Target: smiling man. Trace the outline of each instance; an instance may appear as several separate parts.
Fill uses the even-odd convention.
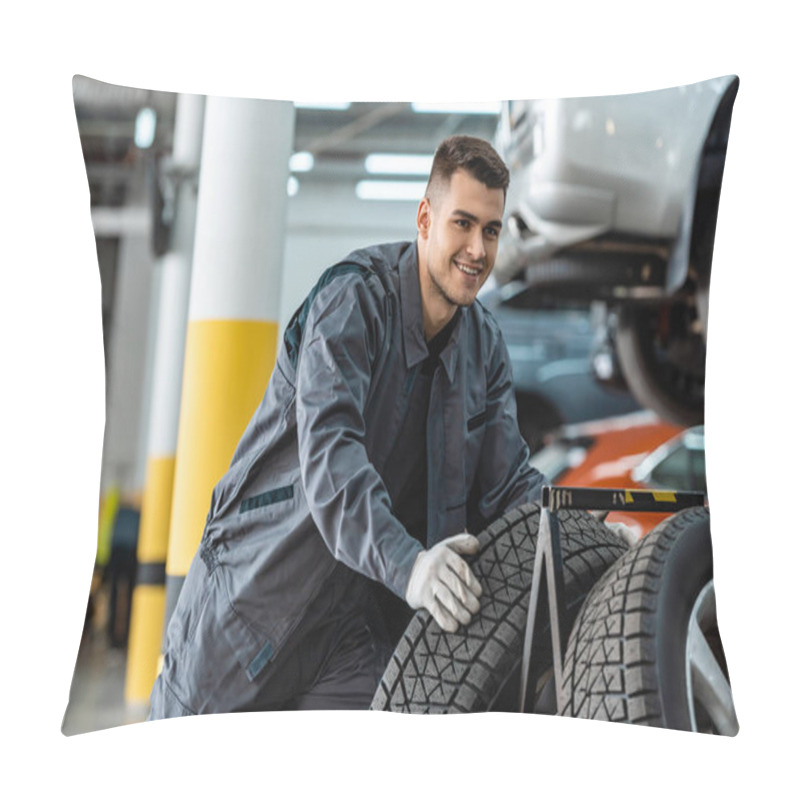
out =
[[[458,166],[459,161],[443,149],[449,144],[455,149],[455,143],[447,142],[438,151],[439,162],[434,162],[425,197],[419,205],[417,217],[418,236],[417,240],[425,333],[427,340],[439,332],[455,314],[457,307],[471,305],[491,272],[496,257],[508,179],[500,180],[501,171],[494,175],[487,169],[482,175],[488,182]]]
[[[151,719],[202,713],[274,709],[367,708],[395,644],[413,609],[426,608],[445,631],[454,632],[479,612],[482,590],[464,557],[477,552],[475,533],[516,505],[538,501],[544,477],[528,465],[529,453],[517,427],[508,355],[495,321],[475,299],[495,263],[509,173],[488,142],[454,135],[437,148],[426,193],[417,210],[417,240],[360,249],[326,271],[288,325],[276,365],[263,400],[239,442],[229,470],[214,489],[204,534],[167,630],[163,668],[151,695]]]

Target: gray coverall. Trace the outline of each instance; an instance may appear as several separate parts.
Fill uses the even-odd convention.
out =
[[[411,388],[428,352],[424,337],[416,243],[402,242],[359,250],[326,271],[288,326],[266,393],[237,446],[229,469],[213,490],[206,526],[167,630],[163,668],[151,696],[151,717],[288,707],[285,702],[315,680],[346,633],[349,653],[377,646],[370,642],[369,587],[376,581],[403,599],[416,556],[424,546],[396,519],[385,477],[390,476]],[[431,379],[427,424],[427,546],[465,530],[476,533],[512,507],[539,499],[544,476],[528,465],[528,449],[518,430],[508,354],[495,321],[479,302],[463,309]],[[356,655],[335,665],[341,671],[358,670]],[[384,644],[373,660],[382,667],[391,652]],[[366,681],[374,690],[381,671],[375,666]]]

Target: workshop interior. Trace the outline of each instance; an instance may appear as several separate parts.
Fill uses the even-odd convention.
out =
[[[455,634],[444,634],[427,612],[418,610],[398,642],[370,709],[424,714],[499,711],[551,714],[731,736],[739,729],[716,610],[704,444],[706,352],[715,228],[738,81],[732,74],[631,95],[500,100],[495,103],[299,102],[182,94],[116,85],[76,74],[73,89],[79,144],[85,162],[100,281],[106,400],[95,561],[63,732],[72,735],[146,721],[151,689],[161,667],[164,631],[203,531],[212,493],[263,394],[291,320],[326,269],[365,245],[415,239],[416,215],[438,143],[458,133],[489,141],[508,167],[510,178],[494,270],[477,297],[498,324],[511,361],[517,422],[533,465],[551,486],[540,507],[524,506],[483,530],[476,572],[488,591],[485,615]]]

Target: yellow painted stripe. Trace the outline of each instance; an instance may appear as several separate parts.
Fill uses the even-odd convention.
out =
[[[653,496],[656,501],[672,502],[676,502],[675,493],[670,491],[653,491]]]
[[[633,497],[630,491],[626,491],[625,496],[625,503],[633,503],[634,501]]]
[[[175,457],[153,457],[148,460],[137,551],[137,560],[141,563],[166,561],[174,483]]]
[[[167,562],[167,575],[184,576],[199,544],[210,503],[212,489],[225,472],[242,433],[263,396],[276,356],[278,326],[276,322],[244,320],[193,320],[188,323],[173,501]]]
[[[147,586],[136,586],[133,593],[125,688],[125,699],[127,703],[147,703],[156,677],[162,637],[166,598],[165,587]]]

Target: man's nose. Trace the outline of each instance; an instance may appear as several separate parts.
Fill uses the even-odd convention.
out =
[[[469,239],[467,246],[469,257],[476,261],[483,260],[485,257],[485,247],[483,233],[481,229],[476,227]]]

